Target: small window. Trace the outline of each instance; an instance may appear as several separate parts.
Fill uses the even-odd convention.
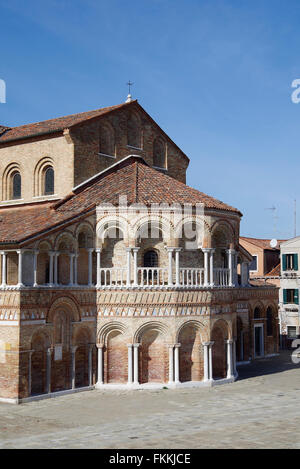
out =
[[[298,255],[296,254],[287,254],[283,255],[283,270],[298,270]]]
[[[257,271],[257,255],[253,255],[255,256],[252,256],[252,260],[249,266],[249,270],[252,271]]]
[[[260,308],[258,307],[257,306],[254,310],[254,319],[260,319],[261,314],[260,313]]]
[[[286,304],[299,304],[299,290],[297,289],[284,289],[283,292],[283,303]]]
[[[288,338],[293,339],[297,337],[297,333],[296,326],[287,326],[287,334]]]
[[[17,172],[12,175],[12,191],[11,198],[14,199],[20,199],[21,197],[21,176],[19,172]]]
[[[144,255],[144,267],[150,267],[148,268],[154,267],[152,268],[158,267],[158,256],[155,250],[148,250]]]
[[[54,171],[52,167],[48,167],[45,171],[44,178],[44,195],[49,195],[54,194]]]

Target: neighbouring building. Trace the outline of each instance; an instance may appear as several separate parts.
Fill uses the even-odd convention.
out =
[[[248,273],[252,255],[239,243],[240,210],[185,185],[189,159],[136,101],[129,99],[125,104],[12,128],[0,126],[0,242],[1,246],[0,285],[0,399],[16,403],[37,396],[97,387],[141,388],[145,387],[205,385],[230,382],[237,378],[237,363],[278,353],[278,293],[273,285],[255,286],[249,284]]]
[[[300,273],[299,267],[300,245],[300,236],[281,243],[281,273],[280,284],[279,307],[280,332],[281,340],[281,344],[283,348],[290,347],[292,342],[295,338],[299,338],[300,334],[299,303]]]
[[[252,255],[252,260],[249,266],[249,275],[251,280],[261,283],[270,283],[280,287],[280,245],[285,240],[257,239],[259,238],[240,237],[240,244]],[[271,247],[271,241],[275,243],[277,241],[276,246]]]

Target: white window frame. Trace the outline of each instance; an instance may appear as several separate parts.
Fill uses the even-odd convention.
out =
[[[254,324],[254,330],[253,341],[253,345],[254,357],[257,358],[262,358],[265,356],[264,349],[264,324],[262,323],[258,323],[260,324]],[[255,329],[257,328],[261,328],[261,348],[262,354],[260,355],[256,355],[255,342]]]
[[[249,268],[249,272],[254,272],[252,273],[258,272],[259,268],[258,270],[258,254],[252,254],[252,257],[256,257],[256,262],[257,266],[256,270],[250,270]]]

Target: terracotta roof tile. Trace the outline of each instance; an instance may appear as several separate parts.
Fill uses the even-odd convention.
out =
[[[279,249],[281,243],[285,241],[287,240],[277,240],[278,242],[276,248],[272,248],[270,245],[270,243],[271,239],[262,239],[246,237],[240,237],[240,240],[245,241],[247,242],[263,249],[269,249],[267,250],[273,249]]]
[[[281,270],[281,265],[279,262],[270,272],[265,275],[268,276],[272,277],[276,276],[280,276]]]
[[[38,135],[46,134],[61,131],[92,118],[101,116],[114,110],[128,105],[128,103],[122,103],[122,104],[85,112],[75,114],[39,122],[33,123],[11,128],[0,126],[0,143],[31,137]],[[1,128],[5,129],[5,132],[1,133]]]
[[[203,203],[205,208],[229,211],[242,215],[238,210],[216,199],[196,190],[148,166],[140,157],[128,157],[116,164],[114,168],[109,168],[85,183],[75,188],[73,193],[55,204],[43,204],[0,209],[0,242],[20,242],[40,233],[44,232],[85,213],[101,204],[107,203],[118,205],[120,196],[126,196],[128,205],[138,202],[147,205],[155,203],[169,203],[190,204]]]

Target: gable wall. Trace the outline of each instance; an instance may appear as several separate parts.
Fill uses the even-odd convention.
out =
[[[142,156],[149,165],[153,166],[153,142],[156,137],[161,136],[166,145],[167,161],[167,167],[164,172],[169,175],[182,182],[186,183],[186,171],[188,162],[179,150],[166,139],[163,135],[142,112],[136,110],[135,113],[139,117],[141,125],[141,149],[131,147],[127,145],[127,121],[130,110],[120,110],[73,129],[71,133],[71,137],[74,143],[75,150],[74,157],[74,184],[75,186],[127,156],[131,154],[136,154]],[[100,149],[99,144],[101,126],[107,124],[113,129],[115,137],[115,150],[113,159],[98,153]]]

